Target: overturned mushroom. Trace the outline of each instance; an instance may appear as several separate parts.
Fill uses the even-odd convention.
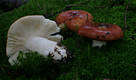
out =
[[[83,25],[87,23],[85,22],[90,22],[91,23],[93,19],[93,16],[89,13],[85,11],[81,10],[68,10],[70,11],[66,11],[61,13],[56,17],[56,21],[60,28],[61,26],[61,28],[64,27],[64,23],[70,30],[74,31],[78,31],[76,30],[82,26]]]
[[[17,62],[17,58],[19,54],[20,51],[32,51],[37,52],[41,55],[45,56],[46,58],[49,54],[50,55],[52,56],[54,60],[59,60],[63,59],[67,57],[67,50],[62,46],[56,45],[61,41],[62,37],[61,35],[53,35],[53,36],[51,35],[60,31],[60,29],[55,22],[48,19],[46,19],[42,16],[40,15],[36,15],[34,16],[29,16],[23,17],[14,22],[10,27],[9,31],[8,31],[7,48],[6,47],[7,56],[9,57],[9,61],[12,66],[15,63],[13,62]]]
[[[114,24],[100,23],[96,23],[92,24],[87,24],[80,28],[79,27],[78,33],[79,35],[87,37],[93,39],[93,43],[92,46],[95,47],[97,46],[100,47],[104,45],[106,45],[106,41],[117,40],[123,37],[123,32],[120,27]]]

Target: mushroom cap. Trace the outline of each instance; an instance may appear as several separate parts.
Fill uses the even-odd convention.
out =
[[[92,24],[88,24],[83,26],[84,27],[79,28],[78,33],[79,35],[83,36],[96,40],[105,40],[103,41],[117,40],[123,37],[123,33],[122,29],[118,26],[114,24],[100,23],[96,23]]]
[[[26,39],[27,41],[30,37],[37,36],[46,38],[50,40],[55,40],[56,42],[59,40],[55,39],[53,39],[57,37],[53,37],[50,35],[56,33],[60,31],[60,30],[59,26],[58,28],[56,22],[52,21],[48,19],[45,19],[44,16],[40,15],[34,15],[32,16],[26,16],[19,19],[12,24],[9,29],[7,37],[8,37],[7,42],[7,49],[6,47],[7,56],[11,56],[15,54],[16,52],[24,50],[22,51],[25,51],[26,50],[24,46]]]
[[[77,28],[81,27],[83,25],[87,22],[92,22],[93,18],[93,16],[89,13],[85,11],[81,10],[68,10],[70,11],[66,11],[61,13],[56,17],[56,21],[58,25],[62,24],[66,24],[67,27],[73,31],[77,30]]]

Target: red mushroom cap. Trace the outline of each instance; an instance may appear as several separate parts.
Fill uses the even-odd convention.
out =
[[[84,26],[79,28],[78,33],[79,35],[83,36],[96,40],[105,40],[103,41],[117,40],[121,38],[122,36],[123,38],[123,33],[122,29],[118,26],[114,24],[100,23],[96,23],[94,24],[90,24],[84,25]]]
[[[89,13],[85,11],[81,10],[68,10],[70,11],[66,11],[61,13],[56,17],[56,21],[58,25],[63,23],[66,24],[67,27],[73,31],[77,30],[77,28],[81,27],[83,25],[87,22],[92,22],[93,18],[93,16]]]

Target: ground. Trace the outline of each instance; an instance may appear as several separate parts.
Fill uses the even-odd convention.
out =
[[[14,11],[4,12],[0,11],[0,80],[102,80],[106,79],[119,80],[135,80],[136,78],[136,23],[136,16],[135,12],[136,7],[135,0],[132,0],[132,2],[128,2],[128,0],[28,0],[30,1],[26,4],[18,8],[13,10]],[[28,55],[28,59],[27,60],[21,59],[22,63],[22,65],[18,65],[12,66],[8,63],[8,58],[6,55],[6,46],[7,32],[11,24],[16,20],[21,17],[29,15],[43,15],[47,18],[52,19],[50,20],[55,20],[55,18],[60,12],[68,10],[72,10],[70,9],[83,10],[87,11],[90,13],[94,16],[94,21],[96,22],[100,22],[116,24],[120,26],[123,30],[124,32],[124,36],[122,39],[115,41],[110,42],[105,46],[101,48],[95,48],[91,47],[92,43],[92,40],[84,37],[82,37],[68,30],[61,31],[61,33],[64,37],[64,41],[61,43],[67,47],[73,58],[71,59],[66,63],[52,63],[51,59],[46,59],[36,54],[36,53],[29,52],[33,54],[34,55]]]

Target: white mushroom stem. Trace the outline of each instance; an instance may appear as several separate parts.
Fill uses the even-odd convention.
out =
[[[106,45],[106,41],[93,40],[92,45],[92,47],[97,47],[101,48],[102,46]]]
[[[38,37],[34,36],[36,37],[32,37],[27,40],[26,39],[25,45],[24,45],[26,49],[30,49],[29,50],[38,52],[39,54],[45,56],[45,57],[49,55],[50,54],[53,58],[53,59],[57,60],[61,60],[62,58],[67,57],[66,50],[65,51],[64,47],[59,46],[58,47],[57,42],[46,39],[47,38]]]
[[[26,50],[29,50],[34,52],[38,52],[38,54],[39,54],[45,57],[45,58],[50,55],[55,60],[62,60],[62,59],[67,57],[67,52],[65,48],[63,47],[65,46],[59,46],[58,47],[57,42],[49,40],[46,38],[40,37],[34,36],[36,37],[31,37],[27,40],[25,42],[24,46]],[[19,52],[16,52],[15,54],[9,57],[9,60],[8,60],[11,65],[14,65],[15,63],[19,64],[20,63],[17,59],[17,58],[19,54]],[[27,52],[29,51],[24,51]],[[25,54],[24,57],[25,59]]]

